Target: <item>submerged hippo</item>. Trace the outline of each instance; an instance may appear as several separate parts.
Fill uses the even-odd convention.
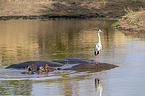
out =
[[[63,67],[65,68],[62,67],[58,69],[63,70],[68,70],[83,71],[87,71],[98,72],[104,70],[108,70],[113,68],[118,67],[118,66],[111,64],[105,63],[101,63],[99,62],[96,64],[95,60],[86,59],[82,58],[65,58],[61,59],[58,59],[53,61],[53,62],[57,62],[62,63],[69,66],[70,67]],[[72,64],[71,65],[71,66],[68,65]]]
[[[23,74],[30,74],[28,75],[32,74],[36,74],[34,73],[41,74],[48,74],[48,72],[50,72],[54,70],[54,69],[49,67],[48,64],[45,64],[45,67],[41,66],[40,67],[36,66],[35,67],[32,63],[32,65],[28,66],[27,70],[29,71],[20,72]]]
[[[33,65],[33,64],[29,66],[28,67],[28,72],[22,72],[22,74],[26,74],[26,73],[30,75],[31,74],[37,73],[38,74],[44,74],[42,73],[48,74],[48,72],[55,70],[53,68],[49,68],[47,63],[46,65],[45,63],[45,67],[41,66],[39,67]]]
[[[85,63],[90,64],[95,62],[95,60],[93,60],[81,58],[65,58],[61,59],[57,59],[52,62],[57,62],[65,64],[87,64]]]
[[[29,68],[27,67],[30,66],[33,64],[35,66],[39,66],[37,67],[43,66],[44,68],[45,64],[48,64],[48,66],[53,67],[59,67],[65,65],[60,63],[55,62],[45,61],[28,61],[26,62],[20,63],[18,64],[14,64],[7,67],[6,68],[6,69],[10,68],[21,69]]]
[[[105,63],[99,63],[99,61],[96,65],[96,63],[92,64],[80,64],[72,67],[71,70],[80,71],[85,71],[98,72],[105,70],[109,70],[115,68],[115,67],[119,67],[119,66],[111,64]]]
[[[83,71],[94,71],[96,72],[104,70],[108,70],[113,68],[118,67],[118,66],[111,64],[103,63],[99,63],[99,61],[96,65],[95,60],[92,60],[80,58],[62,58],[64,59],[59,59],[52,61],[54,62],[46,61],[28,61],[23,63],[10,65],[11,66],[6,67],[6,69],[10,68],[21,69],[28,68],[28,73],[29,71],[30,70],[30,73],[35,72],[33,69],[37,70],[36,72],[40,71],[41,72],[45,71],[47,73],[52,70],[58,69],[59,70],[68,70]],[[34,66],[32,69],[32,65]],[[30,69],[29,68],[30,65]],[[49,68],[46,68],[47,67]],[[37,69],[38,68],[40,69]]]

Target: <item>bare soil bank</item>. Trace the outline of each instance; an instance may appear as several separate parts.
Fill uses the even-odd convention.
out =
[[[143,3],[143,0],[120,0],[1,0],[0,3],[0,20],[19,19],[19,18],[26,19],[38,19],[57,18],[99,18],[118,18],[126,14],[126,13],[125,9],[130,8],[133,10],[137,11],[140,7],[145,8],[145,3]]]

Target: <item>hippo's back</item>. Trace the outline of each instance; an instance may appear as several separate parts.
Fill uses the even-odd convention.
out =
[[[35,66],[45,66],[45,64],[48,64],[48,66],[53,67],[58,67],[64,65],[62,64],[57,62],[43,61],[28,61],[26,62],[21,63],[17,64],[14,64],[7,67],[6,68],[6,69],[10,68],[21,69],[27,68],[29,66],[33,64]]]

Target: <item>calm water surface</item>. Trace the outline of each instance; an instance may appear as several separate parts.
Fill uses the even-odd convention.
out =
[[[48,96],[144,96],[145,92],[144,90],[145,82],[145,33],[125,33],[125,32],[113,29],[110,25],[116,21],[108,21],[86,20],[66,20],[62,19],[58,20],[48,20],[44,21],[40,20],[22,20],[18,20],[0,21],[0,59],[0,95],[19,95]],[[30,75],[26,75],[20,73],[26,70],[3,69],[10,65],[32,60],[46,60],[51,61],[55,59],[66,58],[72,57],[73,58],[77,58],[96,59],[93,53],[94,46],[98,40],[97,33],[98,28],[102,30],[101,38],[103,49],[98,57],[98,61],[106,63],[114,64],[120,66],[117,68],[100,72],[96,72],[92,73],[88,72],[62,71],[55,71],[51,72],[47,75],[36,75],[38,74]]]

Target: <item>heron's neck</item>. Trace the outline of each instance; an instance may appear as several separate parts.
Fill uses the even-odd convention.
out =
[[[98,32],[98,38],[99,38],[98,42],[101,44],[100,32]]]

